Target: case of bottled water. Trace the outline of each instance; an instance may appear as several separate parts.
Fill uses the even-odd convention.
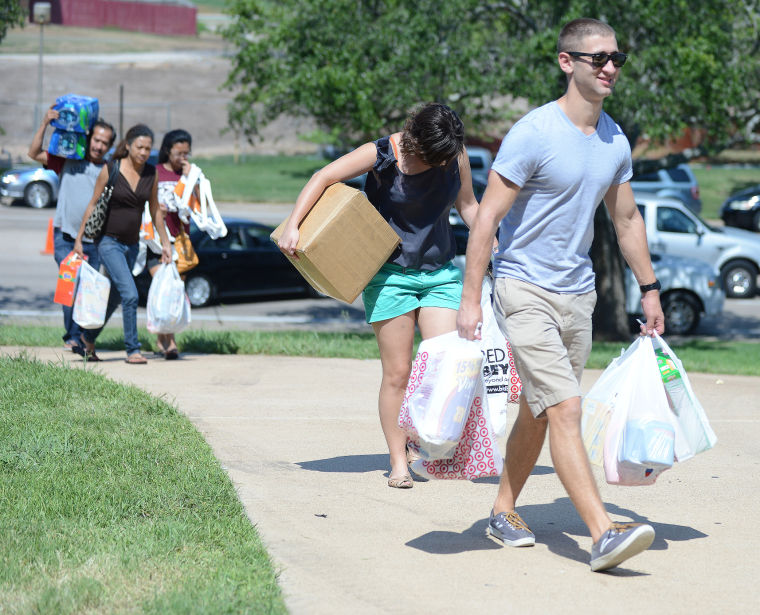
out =
[[[52,133],[48,147],[48,153],[64,158],[79,160],[84,159],[87,146],[87,137],[84,133],[55,129]]]
[[[99,114],[99,102],[97,98],[90,97],[71,94],[67,94],[57,98],[53,109],[59,112],[59,117],[50,123],[54,128],[70,132],[75,132],[84,134],[90,131],[97,119]]]

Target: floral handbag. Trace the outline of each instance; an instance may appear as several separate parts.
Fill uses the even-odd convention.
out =
[[[104,230],[108,212],[108,206],[113,190],[114,185],[121,163],[117,160],[111,167],[107,183],[98,199],[92,212],[85,224],[84,235],[89,239],[96,240],[100,238]]]

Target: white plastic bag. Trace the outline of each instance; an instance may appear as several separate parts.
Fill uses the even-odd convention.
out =
[[[582,399],[582,438],[591,463],[599,466],[603,466],[603,455],[605,439],[610,418],[617,408],[618,397],[622,389],[621,385],[630,374],[629,365],[635,350],[636,346],[632,345],[619,356],[613,359],[591,388]]]
[[[611,413],[604,441],[603,459],[606,480],[609,484],[630,485],[645,485],[654,483],[659,474],[671,467],[674,461],[675,434],[676,428],[662,384],[651,337],[641,335],[614,365],[615,381],[607,388],[611,395]]]
[[[666,394],[669,404],[679,428],[676,433],[676,457],[679,462],[688,459],[696,454],[713,448],[717,442],[717,438],[710,425],[704,410],[694,393],[683,365],[669,346],[660,336],[656,335],[654,342],[654,348]]]
[[[414,432],[419,439],[420,453],[425,459],[446,459],[452,456],[460,440],[477,388],[481,382],[481,372],[482,356],[479,344],[459,337],[457,331],[424,340],[420,343],[410,377],[401,412],[409,417],[410,425],[402,425],[399,420],[400,426]]]
[[[72,316],[75,322],[85,329],[97,329],[104,325],[111,283],[109,279],[97,271],[84,260],[79,271],[79,278]]]
[[[189,300],[186,295],[184,283],[181,279],[174,263],[166,264],[162,263],[154,276],[148,293],[147,308],[147,327],[150,332],[163,334],[178,333],[189,325],[191,320]]]
[[[483,322],[481,332],[481,348],[483,355],[483,373],[486,390],[491,421],[496,436],[505,436],[507,421],[507,403],[518,403],[522,387],[516,368],[510,345],[498,325],[493,311],[491,299],[492,285],[490,277],[486,276],[483,281],[481,296],[481,307],[483,315]]]

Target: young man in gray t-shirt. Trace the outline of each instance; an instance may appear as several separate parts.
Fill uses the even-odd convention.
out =
[[[536,538],[515,510],[515,502],[535,464],[549,427],[550,448],[555,470],[592,536],[591,569],[609,569],[652,545],[655,530],[647,524],[613,524],[603,506],[581,438],[581,375],[591,348],[591,318],[596,300],[593,269],[588,255],[593,237],[593,218],[596,207],[603,199],[614,223],[622,252],[641,286],[643,312],[647,322],[642,334],[664,333],[664,320],[642,220],[630,188],[631,152],[624,133],[602,109],[604,99],[611,94],[627,56],[618,50],[615,32],[610,26],[594,19],[577,19],[564,26],[558,40],[558,63],[568,79],[567,92],[559,99],[536,109],[515,124],[503,141],[469,238],[463,293],[457,323],[461,337],[478,338],[477,325],[483,319],[480,305],[481,281],[491,254],[492,239],[499,227],[499,246],[495,256],[494,311],[512,346],[523,389],[518,416],[508,440],[505,466],[489,521],[489,533],[511,546],[533,546]]]

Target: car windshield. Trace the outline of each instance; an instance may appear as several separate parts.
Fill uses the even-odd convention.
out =
[[[723,230],[721,227],[717,227],[711,224],[706,221],[698,214],[690,210],[690,214],[696,218],[706,227],[711,231],[723,233]]]

